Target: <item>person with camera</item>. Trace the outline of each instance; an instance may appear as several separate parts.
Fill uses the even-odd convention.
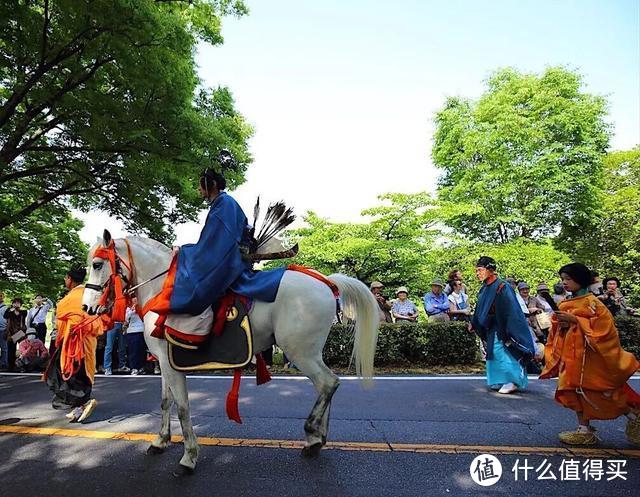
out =
[[[451,292],[448,297],[450,305],[449,315],[453,321],[470,321],[471,312],[471,308],[469,304],[469,299],[464,289],[464,286],[461,280],[453,280],[450,284],[451,288]]]
[[[6,331],[7,347],[8,371],[14,371],[15,366],[17,342],[25,335],[27,328],[26,323],[27,311],[22,309],[23,301],[20,297],[13,299],[11,307],[5,310],[4,315],[6,322]]]
[[[18,341],[18,348],[19,356],[16,360],[16,368],[20,372],[28,372],[43,371],[47,366],[49,358],[49,353],[41,340],[37,338],[36,333],[29,333]]]
[[[26,321],[27,329],[34,329],[37,338],[44,343],[46,339],[47,330],[46,321],[48,313],[53,306],[53,302],[49,299],[44,297],[39,293],[35,298],[33,307],[28,312]]]
[[[619,316],[626,316],[635,314],[635,310],[627,306],[626,300],[620,290],[621,283],[619,279],[615,277],[607,277],[603,282],[603,294],[598,297],[604,304],[614,317]]]
[[[393,303],[391,312],[396,323],[408,322],[412,323],[417,321],[418,315],[418,309],[412,301],[408,299],[408,289],[404,286],[402,286],[397,289],[396,294],[397,299]]]
[[[537,337],[545,342],[548,331],[551,326],[550,313],[552,309],[549,304],[535,297],[530,294],[530,286],[525,282],[520,282],[517,287],[519,294],[526,305],[527,311],[525,314],[529,324]]]
[[[388,299],[382,293],[384,286],[381,282],[377,281],[373,281],[370,285],[370,290],[376,299],[379,309],[379,318],[380,322],[392,323],[393,321],[391,314],[391,310],[392,306],[388,301]]]

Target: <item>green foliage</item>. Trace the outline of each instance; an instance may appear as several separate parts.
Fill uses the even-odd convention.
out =
[[[461,270],[472,299],[480,285],[474,274],[475,263],[481,255],[489,255],[497,260],[500,274],[527,281],[532,285],[542,282],[552,284],[558,280],[557,271],[564,264],[571,261],[567,255],[554,247],[549,240],[533,241],[521,237],[502,244],[480,243],[454,239],[451,234],[440,231],[441,222],[460,211],[453,206],[436,202],[427,193],[412,194],[388,194],[380,197],[381,201],[388,204],[363,211],[364,223],[332,223],[311,213],[305,218],[308,226],[288,233],[289,243],[299,242],[300,251],[294,262],[312,267],[326,274],[339,272],[353,276],[367,283],[376,280],[384,282],[387,296],[393,296],[393,290],[400,285],[408,286],[411,298],[420,310],[423,319],[421,299],[429,291],[431,281],[436,278],[445,280],[453,268]],[[273,261],[268,267],[282,266],[283,261]]]
[[[475,334],[468,332],[465,323],[447,323],[387,324],[380,324],[375,360],[375,366],[440,365],[475,364],[478,347]],[[330,366],[347,367],[350,363],[353,341],[353,335],[345,325],[333,325],[323,352],[324,361]],[[618,330],[622,347],[640,358],[640,318],[616,318],[616,326]]]
[[[201,88],[193,56],[198,41],[221,44],[221,17],[228,15],[242,16],[248,11],[241,1],[217,0],[195,0],[191,2],[158,2],[151,0],[39,0],[0,2],[0,277],[5,285],[20,289],[31,280],[30,288],[50,294],[69,264],[85,250],[77,235],[80,225],[71,219],[70,207],[85,211],[100,209],[122,220],[129,230],[143,232],[163,242],[171,242],[175,224],[195,219],[203,203],[196,190],[200,171],[211,164],[221,148],[230,149],[239,167],[225,172],[230,189],[242,183],[251,158],[246,144],[253,131],[236,110],[228,88]]]
[[[566,248],[584,229],[593,225],[602,179],[602,158],[608,144],[609,130],[605,121],[606,101],[601,97],[582,92],[582,80],[578,74],[560,67],[548,68],[542,75],[522,74],[513,69],[498,70],[488,79],[486,91],[477,103],[450,97],[436,117],[436,130],[432,154],[435,165],[442,169],[438,192],[440,200],[472,206],[476,209],[449,219],[447,223],[459,233],[474,241],[503,243],[520,237],[541,240],[559,232]]]
[[[636,317],[619,317],[615,319],[615,323],[618,330],[622,348],[629,352],[633,353],[638,358],[640,358],[640,318]]]
[[[476,361],[477,343],[475,334],[468,332],[466,323],[448,323],[388,324],[381,324],[379,331],[375,360],[375,365],[379,366],[388,365],[404,365],[411,364],[434,365],[472,364]],[[325,346],[323,356],[327,365],[348,366],[351,358],[353,336],[344,325],[334,325]]]
[[[308,226],[288,233],[287,237],[290,243],[299,242],[300,252],[294,262],[307,265],[327,274],[338,272],[353,276],[368,283],[374,280],[381,280],[389,287],[408,285],[412,291],[425,287],[422,268],[429,257],[428,252],[438,231],[434,228],[439,215],[439,208],[427,193],[401,194],[390,193],[379,197],[383,205],[362,211],[368,222],[358,223],[333,223],[319,217],[311,212],[304,218]],[[283,262],[277,261],[273,266],[279,266]]]
[[[434,276],[445,275],[453,268],[457,268],[461,270],[470,295],[473,300],[480,287],[480,283],[475,277],[474,273],[475,265],[480,256],[485,255],[491,256],[496,260],[500,277],[511,277],[528,282],[532,287],[543,281],[549,285],[559,281],[558,272],[559,268],[570,261],[569,256],[555,248],[550,241],[535,242],[524,238],[520,238],[509,242],[501,244],[477,243],[463,243],[444,248],[440,248],[431,256],[435,264],[430,268]]]
[[[2,230],[0,238],[0,288],[11,298],[18,296],[32,296],[39,292],[55,301],[64,288],[63,279],[66,272],[72,266],[84,267],[86,263],[87,247],[80,239],[79,232],[82,227],[82,222],[72,217],[67,209],[54,204],[49,204],[27,218],[25,222],[12,225]]]
[[[242,1],[198,0],[191,2],[158,2],[150,0],[40,0],[29,2],[1,2],[0,7],[0,189],[0,234],[7,226],[25,222],[32,213],[55,201],[87,211],[99,208],[123,220],[128,229],[142,231],[165,242],[172,240],[174,224],[195,219],[201,203],[196,191],[198,174],[224,147],[232,150],[239,168],[227,172],[230,188],[241,183],[251,158],[246,143],[253,130],[235,110],[231,93],[225,88],[201,89],[193,57],[198,40],[221,44],[221,16],[246,14]]]
[[[624,292],[635,296],[634,305],[640,305],[640,274],[637,270],[640,266],[640,146],[632,150],[613,152],[607,155],[605,162],[605,184],[601,215],[596,230],[585,234],[580,246],[582,252],[588,254],[589,260],[601,272],[602,276],[612,275],[622,279]]]

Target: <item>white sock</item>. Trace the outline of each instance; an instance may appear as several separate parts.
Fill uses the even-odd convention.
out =
[[[578,433],[589,433],[590,430],[589,429],[588,425],[579,425],[578,429],[577,430]]]

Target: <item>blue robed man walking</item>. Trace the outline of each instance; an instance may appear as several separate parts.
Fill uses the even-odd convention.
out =
[[[474,330],[486,344],[486,359],[487,383],[493,389],[499,389],[499,393],[508,394],[515,392],[518,388],[523,389],[529,384],[526,372],[526,363],[535,354],[535,346],[525,317],[517,301],[515,293],[509,284],[496,275],[496,260],[483,255],[476,265],[476,275],[483,284],[478,295],[478,300],[471,324]]]

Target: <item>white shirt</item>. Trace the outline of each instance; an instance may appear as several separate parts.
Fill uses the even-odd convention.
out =
[[[128,326],[127,329],[127,333],[140,333],[144,332],[144,324],[140,317],[135,310],[129,307],[126,312],[125,322]]]
[[[460,310],[468,307],[468,305],[464,305],[469,301],[467,295],[463,292],[459,294],[455,292],[453,292],[448,296],[448,300],[456,306],[456,309]]]
[[[33,327],[38,324],[42,324],[46,322],[46,318],[49,311],[53,305],[52,301],[48,299],[39,307],[34,306],[29,310],[27,316],[26,322],[28,327]]]

